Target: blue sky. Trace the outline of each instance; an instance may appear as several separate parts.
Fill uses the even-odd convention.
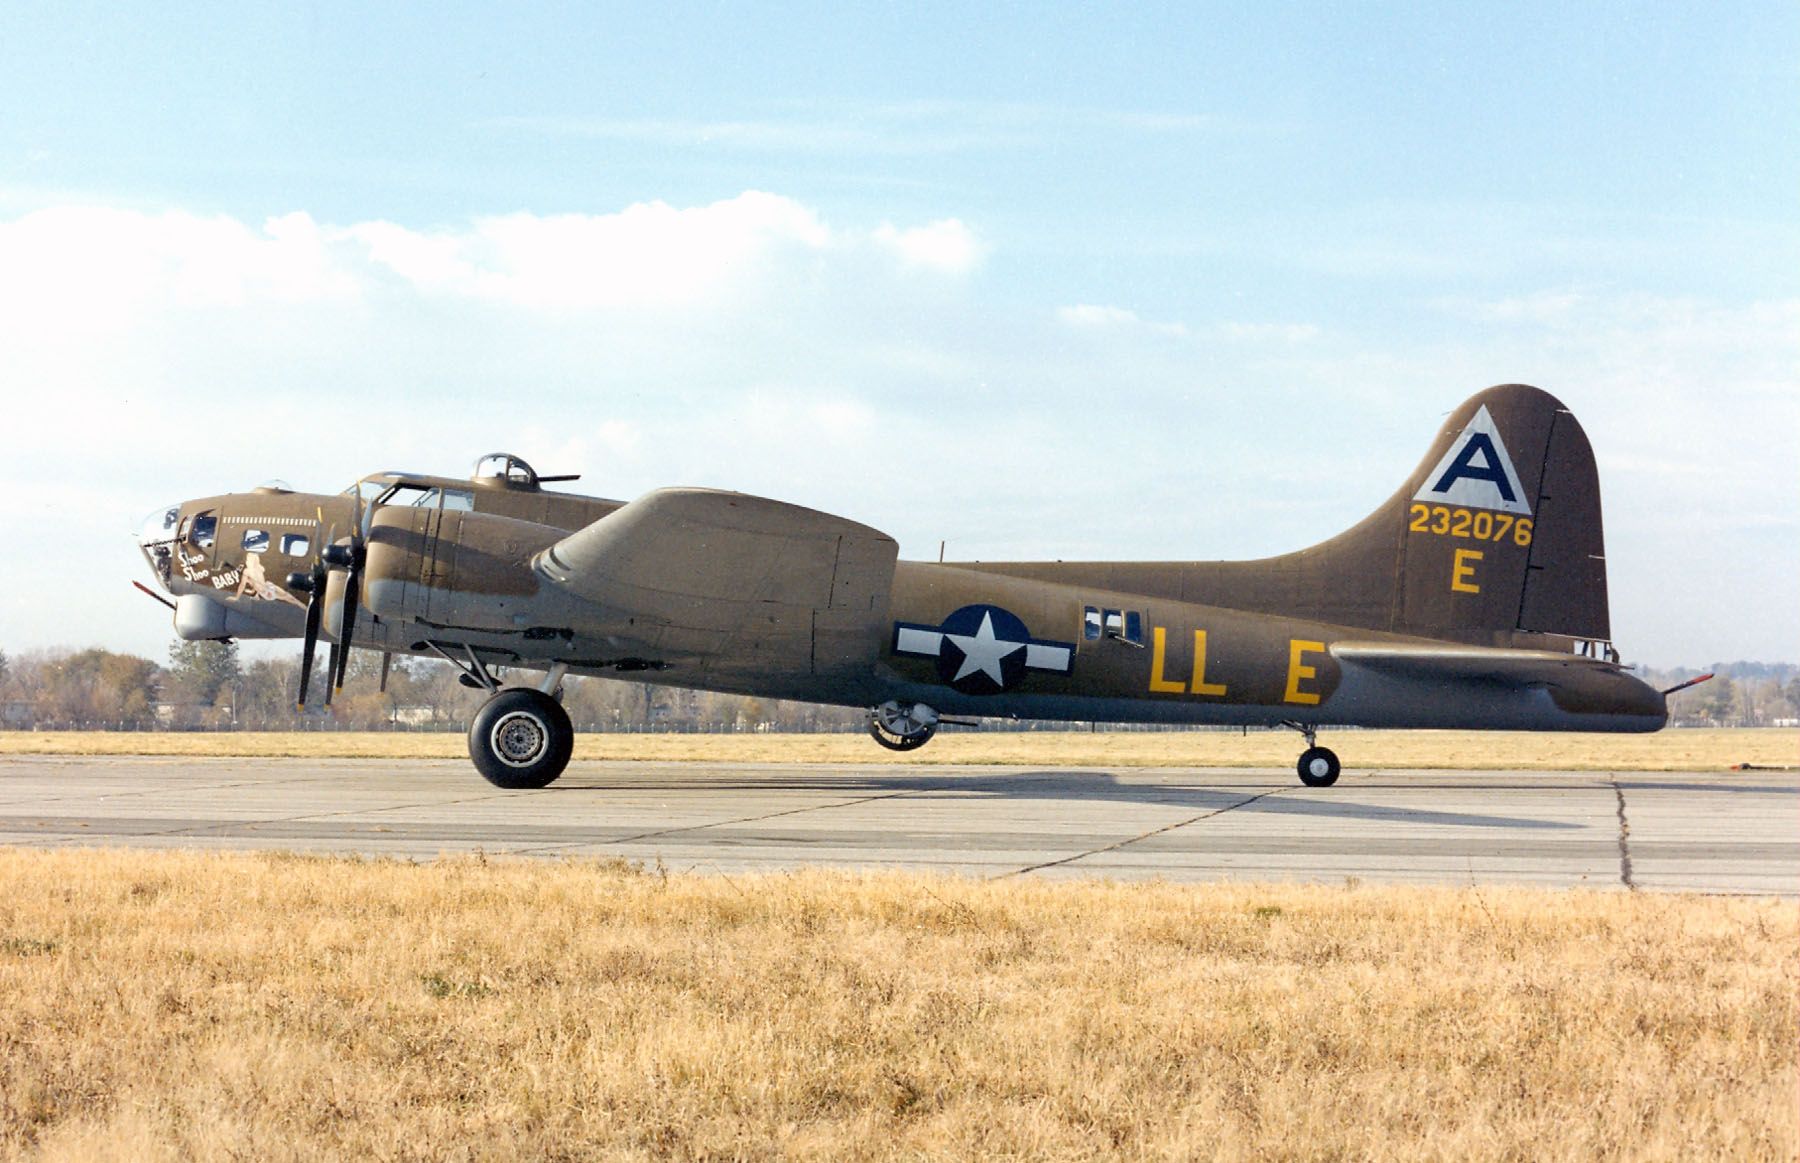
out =
[[[0,393],[25,405],[0,440],[0,482],[40,507],[0,517],[0,535],[40,540],[46,514],[76,546],[72,578],[51,590],[22,558],[0,564],[0,650],[101,643],[161,656],[168,629],[124,585],[142,570],[113,536],[158,502],[281,478],[323,490],[380,466],[455,471],[498,443],[617,497],[671,482],[722,485],[822,506],[890,530],[911,555],[1084,557],[1237,557],[1279,552],[1328,536],[1373,508],[1413,466],[1442,413],[1490,382],[1537,382],[1575,408],[1600,451],[1617,634],[1628,655],[1659,664],[1798,657],[1800,266],[1800,10],[1791,5],[1323,6],[648,6],[396,7],[59,6],[0,14],[0,305]]]

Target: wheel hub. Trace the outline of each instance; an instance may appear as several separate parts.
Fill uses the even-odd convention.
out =
[[[541,757],[545,751],[549,740],[549,732],[545,724],[535,716],[521,711],[515,711],[500,718],[494,725],[490,734],[493,754],[502,762],[513,767],[527,767]]]
[[[893,699],[876,708],[875,715],[883,729],[900,738],[911,738],[922,734],[929,735],[935,731],[938,719],[937,713],[931,708],[922,704],[903,704]]]

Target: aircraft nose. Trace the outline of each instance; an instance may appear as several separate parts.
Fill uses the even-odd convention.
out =
[[[176,503],[160,507],[144,518],[136,534],[136,539],[155,576],[165,590],[170,590],[172,585],[173,547],[180,531],[181,505]]]
[[[179,503],[160,507],[143,519],[138,532],[138,542],[141,548],[146,549],[175,540],[179,524],[180,512]]]

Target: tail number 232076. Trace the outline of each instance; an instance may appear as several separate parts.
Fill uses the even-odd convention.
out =
[[[1509,538],[1518,546],[1530,546],[1532,539],[1533,523],[1531,518],[1515,518],[1512,514],[1479,510],[1413,503],[1410,508],[1409,532],[1434,534],[1486,542],[1502,542]]]

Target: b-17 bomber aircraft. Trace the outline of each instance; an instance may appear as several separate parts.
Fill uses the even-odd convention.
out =
[[[504,788],[543,788],[566,768],[574,740],[558,697],[568,674],[628,676],[645,682],[867,708],[872,737],[896,751],[925,745],[942,725],[976,717],[1292,727],[1306,737],[1297,773],[1311,787],[1333,784],[1341,764],[1315,737],[1325,725],[1647,733],[1666,724],[1665,696],[1627,671],[1611,641],[1598,478],[1590,444],[1574,416],[1547,392],[1517,384],[1483,390],[1453,413],[1406,484],[1363,522],[1316,546],[1264,560],[1172,562],[901,562],[894,539],[865,524],[779,501],[713,489],[662,488],[628,503],[555,491],[517,455],[492,454],[468,480],[387,471],[366,477],[341,494],[305,494],[271,486],[160,508],[139,537],[183,639],[302,638],[301,705],[319,638],[330,644],[326,699],[342,682],[350,648],[440,656],[490,694],[470,728],[470,756],[485,778]],[[518,671],[542,672],[530,685],[500,685]]]

